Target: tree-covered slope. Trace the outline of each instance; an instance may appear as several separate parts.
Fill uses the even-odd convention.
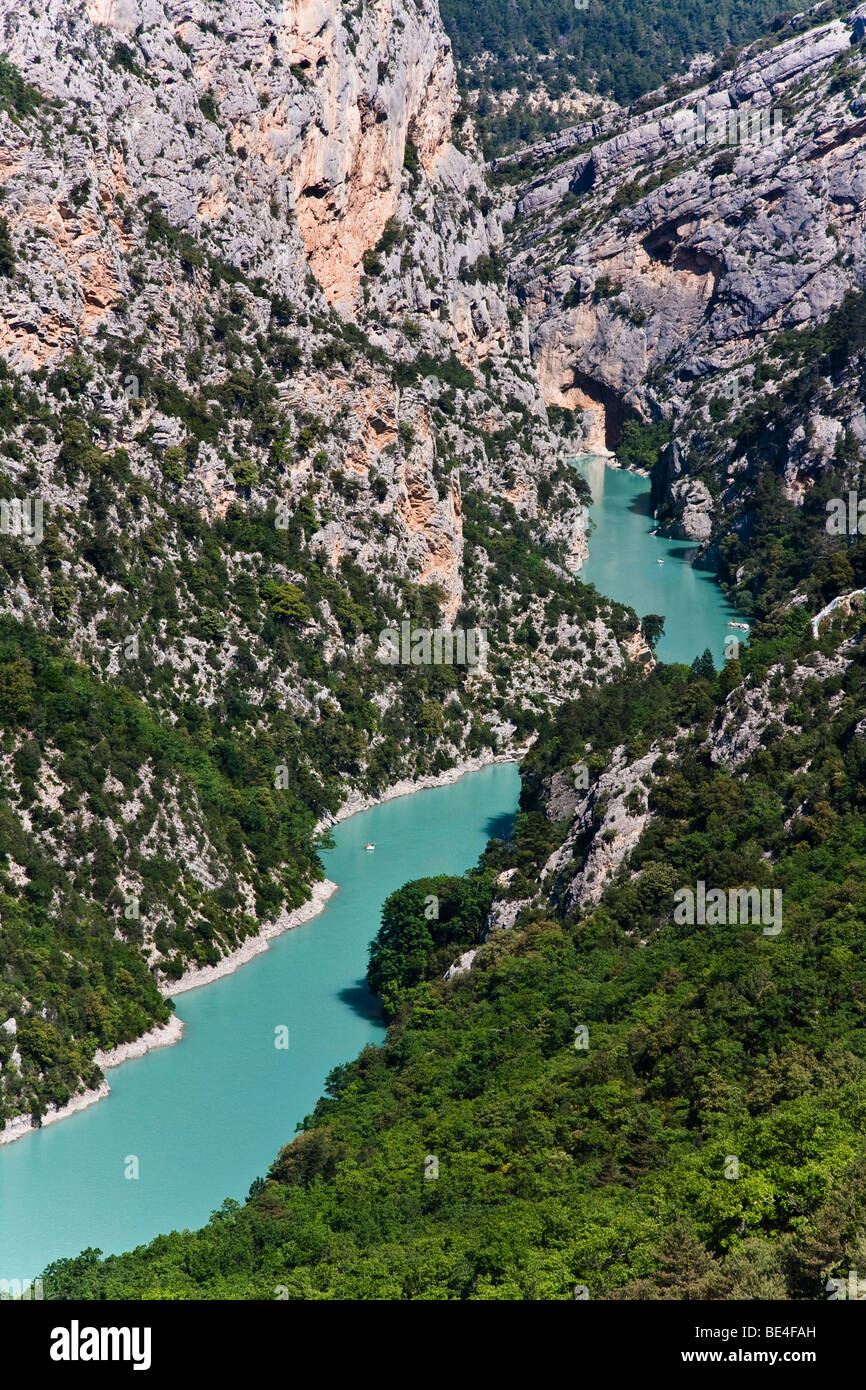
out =
[[[333,24],[308,31],[309,14],[249,0],[241,36],[221,8],[34,0],[26,11],[0,0],[0,758],[0,1127],[6,1138],[98,1083],[97,1052],[134,1039],[169,1016],[164,996],[187,969],[213,965],[253,934],[281,926],[322,877],[313,831],[351,795],[380,795],[395,779],[435,775],[468,757],[490,757],[521,737],[538,710],[623,664],[637,618],[574,580],[586,528],[581,487],[562,459],[527,358],[522,312],[505,301],[502,237],[470,126],[453,130],[454,68],[435,5],[398,5],[384,29],[372,11],[333,6]],[[381,635],[406,621],[417,630],[486,630],[486,666],[382,661]]]
[[[581,5],[571,0],[515,0],[509,4],[467,0],[442,0],[441,13],[453,44],[467,103],[478,117],[488,154],[498,154],[573,122],[567,102],[557,106],[576,89],[626,105],[683,72],[695,55],[720,54],[729,46],[750,42],[780,13],[791,13],[779,0],[750,0],[746,3],[661,4],[659,0],[639,0],[626,7],[614,7],[596,0]],[[535,93],[544,94],[535,102],[526,99]]]
[[[512,844],[491,844],[482,878],[467,893],[453,949],[477,948],[471,970],[446,983],[435,936],[424,937],[427,893],[455,891],[427,880],[391,899],[372,962],[404,985],[387,1042],[331,1075],[327,1095],[243,1206],[227,1202],[203,1231],[161,1237],[147,1248],[100,1262],[93,1253],[52,1266],[45,1285],[58,1297],[568,1299],[583,1285],[593,1298],[817,1298],[835,1270],[856,1266],[863,1253],[862,1131],[866,1115],[866,971],[863,964],[866,653],[860,617],[813,641],[800,620],[710,681],[702,662],[610,685],[589,703],[564,704],[528,760],[523,805]],[[637,849],[600,898],[565,910],[544,892],[544,866],[568,834],[569,816],[551,821],[548,800],[553,778],[571,768],[589,738],[605,763],[617,745],[632,759],[662,745],[645,790],[650,819]],[[768,936],[758,924],[689,926],[673,919],[674,892],[700,878],[711,884],[765,886],[783,892],[783,930]],[[515,927],[483,936],[487,885],[511,868],[527,901]],[[762,713],[748,747],[732,752],[728,740],[757,693]],[[571,873],[590,848],[576,848]]]

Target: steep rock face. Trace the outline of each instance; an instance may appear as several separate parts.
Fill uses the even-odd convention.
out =
[[[384,4],[349,13],[336,4],[286,5],[275,12],[254,0],[231,9],[140,0],[85,5],[49,0],[21,14],[13,4],[0,8],[3,43],[28,80],[56,102],[53,140],[26,140],[19,121],[0,115],[0,147],[8,177],[6,205],[14,242],[30,263],[28,284],[12,284],[0,310],[0,351],[17,371],[49,368],[103,331],[111,342],[142,340],[137,362],[85,392],[113,427],[108,437],[128,448],[148,429],[159,450],[184,448],[185,430],[142,390],[140,413],[132,421],[121,388],[151,371],[197,384],[180,366],[203,348],[188,328],[212,319],[208,252],[230,267],[236,304],[259,336],[273,328],[255,284],[309,309],[321,322],[306,324],[312,359],[331,351],[322,328],[323,300],[370,327],[372,350],[397,359],[454,352],[472,369],[496,362],[496,400],[485,394],[478,416],[489,434],[513,426],[501,403],[512,398],[533,421],[531,447],[510,447],[504,495],[577,564],[584,544],[580,508],[547,517],[537,505],[535,473],[549,470],[555,455],[535,382],[523,366],[522,329],[512,330],[499,278],[472,270],[479,261],[492,266],[503,236],[495,215],[482,212],[484,179],[468,130],[460,150],[450,140],[455,93],[450,51],[434,5]],[[327,421],[337,406],[342,439],[331,428],[320,444],[365,488],[381,477],[388,487],[386,552],[399,571],[443,588],[445,621],[453,621],[463,600],[461,478],[434,476],[434,460],[446,452],[496,494],[499,467],[478,469],[460,410],[438,411],[442,384],[428,375],[422,393],[396,389],[378,372],[365,384],[343,363],[306,361],[293,382],[277,369],[274,377],[289,431],[302,432],[304,415]],[[290,502],[314,482],[334,514],[321,541],[333,568],[347,555],[369,568],[381,543],[362,535],[325,479],[315,480],[307,456],[290,463]],[[237,495],[230,468],[207,439],[181,491],[208,519],[223,520]],[[156,245],[181,244],[180,264],[146,276]],[[42,490],[53,505],[81,511],[73,496],[46,481]],[[69,97],[87,108],[85,122],[69,128],[62,103]],[[254,458],[263,485],[267,468]]]
[[[821,9],[795,18],[774,48],[761,43],[710,84],[694,85],[683,95],[659,92],[657,105],[562,134],[495,166],[509,227],[513,282],[529,315],[531,349],[547,401],[574,409],[583,423],[584,447],[616,449],[626,419],[669,421],[674,438],[654,477],[654,496],[668,533],[702,541],[707,558],[735,498],[741,503],[749,487],[749,460],[732,458],[718,425],[724,413],[743,414],[767,380],[756,360],[778,335],[822,322],[866,276],[866,122],[861,89],[865,74],[863,45],[852,43],[854,13],[821,24]],[[790,498],[797,500],[826,465],[836,430],[855,432],[861,407],[847,401],[840,416],[793,444],[784,480]],[[721,496],[712,520],[703,480],[678,487],[683,471],[696,472],[691,453],[706,449],[709,434]],[[709,416],[707,394],[720,390]],[[523,187],[517,178],[529,168],[532,176]]]
[[[439,25],[436,7],[394,6],[387,0],[374,5],[354,53],[349,56],[349,35],[341,23],[342,7],[334,0],[315,0],[286,7],[286,31],[276,39],[288,65],[302,68],[315,105],[303,132],[300,158],[289,147],[284,157],[291,169],[298,223],[311,267],[330,303],[351,303],[358,291],[363,253],[374,246],[397,207],[407,139],[410,132],[419,158],[428,175],[447,157],[451,117],[456,98],[451,49]],[[281,123],[274,132],[259,122],[259,138],[271,148],[286,129]]]
[[[549,516],[537,503],[536,481],[556,458],[537,388],[522,356],[522,331],[512,332],[499,275],[490,273],[502,235],[495,215],[482,212],[483,173],[468,130],[460,150],[450,141],[455,92],[450,50],[434,5],[383,3],[350,13],[334,3],[290,4],[276,11],[254,0],[230,8],[155,0],[42,1],[23,13],[11,3],[0,7],[1,41],[26,78],[45,96],[42,137],[34,140],[14,113],[0,113],[0,148],[7,177],[5,204],[14,246],[29,272],[9,283],[0,312],[0,349],[15,371],[53,370],[74,350],[84,354],[92,377],[79,394],[106,421],[100,445],[125,447],[138,468],[139,440],[149,439],[157,463],[169,451],[190,451],[189,427],[145,386],[151,378],[171,379],[186,393],[215,405],[227,376],[215,358],[236,355],[241,318],[254,375],[263,340],[306,332],[265,352],[286,436],[298,438],[317,423],[319,452],[299,450],[279,465],[286,505],[313,491],[331,516],[313,541],[335,571],[346,557],[372,572],[383,552],[395,572],[441,589],[443,620],[453,622],[464,598],[462,494],[469,481],[515,506],[573,564],[582,551],[584,518],[574,503]],[[210,521],[222,521],[239,499],[232,463],[211,427],[201,422],[178,483],[182,497]],[[512,401],[532,430],[489,466],[475,441],[512,428],[505,401]],[[372,537],[343,494],[376,485],[386,534]],[[258,476],[246,491],[253,506],[274,497],[272,465],[253,438],[243,442]],[[76,490],[47,475],[48,449],[42,464],[42,494],[51,507],[84,517]],[[452,353],[470,368],[446,386],[433,364]],[[453,399],[455,389],[476,394],[474,439]],[[354,316],[365,335],[333,347],[345,316]],[[479,386],[478,364],[496,360],[496,393]],[[100,369],[100,339],[125,359],[121,368]],[[403,359],[410,385],[388,380],[387,363]],[[348,361],[360,351],[373,355],[366,376]],[[419,350],[427,355],[423,385],[410,365]],[[233,286],[226,305],[213,293],[214,279]],[[213,688],[212,674],[194,662],[205,691]],[[328,477],[314,459],[334,461]],[[274,295],[295,313],[274,309]]]
[[[194,966],[210,967],[303,904],[319,874],[314,831],[349,798],[374,798],[399,778],[417,779],[510,747],[518,726],[631,659],[634,626],[572,577],[584,544],[585,514],[529,359],[526,318],[506,299],[500,227],[469,125],[453,131],[454,88],[449,46],[428,0],[389,0],[362,6],[129,0],[0,0],[0,44],[22,79],[4,67],[0,144],[4,196],[0,226],[0,770],[1,1016],[16,1018],[31,1045],[11,1066],[3,1049],[0,1122],[100,1086],[93,1052],[131,1041],[168,1018],[161,987]],[[485,660],[476,665],[389,664],[380,657],[381,634],[404,623],[486,630]],[[47,982],[28,946],[36,902],[68,980]],[[4,518],[26,504],[40,507],[32,536]],[[56,1067],[39,1062],[43,1022],[51,1031]]]
[[[571,811],[571,824],[566,838],[544,866],[544,885],[551,898],[565,910],[599,901],[605,889],[637,843],[649,821],[646,794],[652,782],[651,769],[662,749],[654,744],[649,754],[629,764],[623,747],[614,750],[605,771],[578,800]],[[559,774],[552,787],[547,812],[552,818],[560,818],[570,798],[563,803],[564,779]]]
[[[129,187],[156,195],[168,220],[192,232],[197,222],[218,223],[223,247],[244,269],[254,264],[278,288],[295,286],[304,272],[304,257],[330,302],[351,306],[357,296],[364,254],[375,246],[398,204],[408,136],[427,175],[444,165],[450,184],[473,177],[469,161],[450,146],[451,115],[456,99],[450,49],[434,6],[383,2],[349,15],[333,0],[272,6],[250,0],[229,7],[141,0],[93,0],[88,4],[51,0],[22,14],[11,4],[2,17],[2,44],[21,71],[46,93],[87,103],[100,138],[82,157],[82,169],[97,179],[104,204]],[[79,62],[82,47],[92,56],[92,66]],[[121,37],[135,38],[135,52]]]
[[[682,479],[671,484],[669,498],[670,506],[676,519],[669,527],[668,532],[672,536],[693,541],[704,541],[710,536],[712,529],[712,497],[706,485],[698,480]]]

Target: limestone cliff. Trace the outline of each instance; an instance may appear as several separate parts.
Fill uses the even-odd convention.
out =
[[[210,968],[303,903],[321,872],[315,830],[349,798],[375,798],[397,779],[435,778],[462,761],[501,754],[547,708],[623,666],[635,652],[635,621],[574,581],[586,521],[563,439],[550,427],[530,359],[526,318],[506,297],[502,231],[469,123],[458,121],[450,46],[430,0],[378,0],[374,3],[148,0],[0,0],[0,892],[0,1015],[18,1020],[21,1049],[0,1048],[0,1121],[62,1103],[100,1082],[94,1056],[166,1022],[162,988],[194,966]],[[406,621],[422,629],[479,628],[487,632],[482,664],[387,665],[379,655],[381,633]],[[57,968],[48,980],[28,944],[37,918]]]
[[[747,551],[762,468],[760,417],[771,418],[795,377],[797,337],[826,322],[866,280],[866,246],[863,235],[866,194],[866,54],[853,25],[862,8],[836,18],[828,5],[777,23],[777,33],[716,65],[705,77],[644,97],[635,110],[576,127],[494,166],[512,254],[513,285],[529,314],[531,351],[547,402],[577,411],[585,449],[616,450],[626,421],[666,422],[673,438],[654,473],[654,499],[666,533],[702,543],[701,558],[714,563],[725,535],[737,535]],[[848,381],[841,375],[816,394],[805,417],[779,423],[791,438],[777,449],[771,465],[790,500],[798,502],[828,470],[844,438],[861,463],[866,426],[854,372]]]
[[[23,12],[12,2],[0,5],[0,45],[44,100],[37,121],[0,112],[6,217],[19,268],[0,303],[0,352],[18,375],[45,372],[63,399],[78,399],[100,418],[98,447],[126,449],[134,471],[173,472],[179,498],[210,520],[221,520],[238,500],[238,457],[248,483],[239,494],[254,508],[316,495],[325,523],[311,543],[335,570],[343,560],[390,572],[441,590],[443,620],[453,622],[465,601],[462,493],[470,486],[517,509],[543,543],[560,548],[565,566],[581,551],[584,520],[563,468],[554,509],[539,502],[537,480],[556,466],[557,448],[527,359],[521,317],[509,316],[499,260],[502,237],[469,126],[453,129],[456,94],[450,47],[433,3],[381,3],[348,9],[330,0],[273,7],[253,0],[230,6],[152,0],[42,0]],[[80,489],[54,472],[52,446],[29,448],[45,500],[74,529],[86,519]],[[256,393],[269,396],[265,429],[232,428],[230,413]],[[61,364],[81,359],[81,379],[65,390]],[[207,697],[214,677],[193,652],[195,675]],[[84,627],[71,637],[79,653],[87,649]],[[238,371],[256,379],[233,389]]]

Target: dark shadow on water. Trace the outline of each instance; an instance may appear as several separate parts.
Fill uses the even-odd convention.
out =
[[[487,820],[484,829],[488,839],[494,839],[505,840],[510,839],[515,819],[515,813],[501,813]]]
[[[634,497],[629,504],[628,509],[633,514],[651,517],[651,491],[647,490],[645,493],[641,493]]]
[[[380,1000],[375,996],[371,994],[364,980],[358,980],[355,984],[338,991],[338,998],[346,1005],[353,1010],[356,1015],[368,1021],[384,1022]]]
[[[674,549],[668,552],[670,558],[676,559],[692,566],[694,557],[697,550],[697,546],[682,546]],[[712,577],[709,571],[703,571],[708,577]],[[702,571],[696,571],[697,574]]]

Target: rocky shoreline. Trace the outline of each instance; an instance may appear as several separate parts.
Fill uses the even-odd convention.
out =
[[[318,822],[316,831],[321,832],[356,814],[393,799],[419,791],[453,784],[468,773],[477,771],[496,763],[519,762],[528,750],[529,745],[497,754],[489,753],[460,761],[455,766],[437,774],[428,774],[416,780],[404,778],[388,787],[381,795],[368,797],[357,795],[348,797],[336,813],[329,813]]]
[[[214,965],[190,968],[178,981],[162,980],[161,985],[168,998],[214,982],[229,975],[268,949],[271,940],[318,915],[338,887],[326,878],[312,885],[310,900],[291,911],[282,910],[273,923],[265,923],[260,931]],[[485,754],[465,760],[439,774],[431,774],[417,780],[403,779],[393,784],[377,797],[350,796],[336,813],[320,821],[316,831],[321,831],[375,805],[425,789],[453,784],[466,774],[495,763],[519,761],[526,748],[498,754]],[[184,1029],[183,1021],[173,1015],[168,1023],[148,1031],[137,1039],[94,1054],[94,1063],[104,1070],[145,1055],[150,1051],[181,1041]],[[104,1080],[96,1087],[80,1092],[62,1107],[51,1107],[42,1118],[41,1126],[35,1126],[29,1115],[15,1116],[0,1132],[0,1146],[12,1142],[35,1130],[84,1110],[110,1093],[110,1085]]]
[[[181,1039],[184,1029],[183,1021],[172,1016],[167,1023],[150,1030],[136,1039],[106,1050],[98,1049],[94,1055],[94,1063],[103,1071],[143,1055],[152,1050],[173,1044]],[[78,1092],[66,1105],[59,1107],[51,1106],[42,1118],[40,1126],[34,1125],[29,1115],[15,1116],[0,1132],[0,1146],[9,1143],[25,1135],[85,1109],[110,1094],[110,1087],[104,1078],[97,1087]]]
[[[189,969],[178,981],[170,983],[170,990],[163,984],[167,998],[194,989],[229,975],[267,949],[270,940],[317,915],[338,886],[325,879],[313,885],[310,900],[291,912],[283,910],[273,923],[266,923],[258,934],[248,939],[236,950],[222,958],[216,965]],[[109,1049],[98,1049],[94,1055],[94,1064],[104,1071],[180,1041],[184,1031],[184,1022],[173,1015],[167,1023],[150,1030],[138,1038]],[[28,1115],[15,1116],[0,1132],[0,1145],[12,1142],[37,1129],[85,1109],[111,1093],[108,1083],[104,1079],[98,1087],[80,1092],[62,1107],[51,1107],[42,1118],[41,1126],[35,1126]]]
[[[94,1064],[104,1070],[141,1056],[152,1050],[173,1044],[182,1038],[184,1026],[182,1021],[172,1016],[166,1024],[158,1026],[130,1042],[123,1043],[111,1049],[98,1049],[94,1055]]]
[[[283,908],[273,923],[265,923],[257,934],[246,939],[239,948],[225,956],[213,966],[190,967],[177,981],[162,981],[162,987],[169,998],[214,982],[229,975],[268,949],[271,940],[308,921],[320,912],[328,900],[337,889],[337,885],[326,879],[312,885],[310,900],[290,912]]]
[[[8,1144],[34,1131],[37,1127],[44,1127],[87,1108],[109,1094],[110,1089],[107,1082],[103,1080],[98,1087],[81,1092],[75,1096],[63,1107],[50,1107],[42,1118],[40,1126],[35,1126],[32,1122],[30,1115],[19,1115],[7,1122],[0,1134],[0,1145]]]

